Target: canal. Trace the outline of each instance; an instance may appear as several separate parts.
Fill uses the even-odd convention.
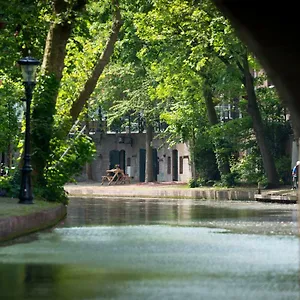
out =
[[[238,299],[273,299],[300,299],[299,278],[299,239],[297,235],[297,215],[296,205],[262,203],[243,201],[214,201],[186,200],[72,198],[68,208],[68,217],[54,228],[5,243],[0,248],[0,291],[1,299],[55,300],[138,299]]]

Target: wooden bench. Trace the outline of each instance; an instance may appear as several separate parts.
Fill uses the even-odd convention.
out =
[[[102,178],[101,185],[102,185],[107,181],[109,183],[110,183],[113,177],[114,176],[107,175],[106,176],[102,176]]]
[[[130,183],[130,176],[127,174],[123,174],[121,178],[120,179],[120,183],[126,184],[124,183]]]
[[[101,185],[103,185],[107,180],[108,184],[108,185],[121,183],[125,184],[126,183],[130,183],[130,177],[127,173],[126,175],[123,170],[119,168],[115,168],[117,169],[106,170],[107,175],[103,176],[102,175],[102,180]]]

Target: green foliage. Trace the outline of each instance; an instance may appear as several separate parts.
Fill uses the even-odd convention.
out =
[[[140,115],[150,123],[161,119],[169,125],[167,132],[170,145],[185,141],[189,142],[192,158],[196,167],[196,179],[190,182],[190,186],[210,185],[221,178],[220,185],[229,186],[239,183],[264,181],[264,173],[250,119],[246,113],[247,101],[240,98],[239,105],[243,118],[212,126],[208,123],[206,104],[203,95],[205,81],[212,93],[214,105],[229,103],[245,92],[241,82],[240,63],[247,50],[236,36],[228,21],[216,9],[211,1],[165,0],[125,0],[120,2],[124,21],[115,50],[113,61],[102,75],[100,81],[89,102],[89,117],[96,118],[94,113],[100,106],[109,116],[108,123],[117,127],[121,117],[132,116],[132,123]],[[39,178],[35,185],[35,192],[52,201],[67,201],[63,185],[79,172],[84,164],[91,159],[95,150],[90,140],[83,136],[75,140],[65,140],[70,127],[69,108],[79,94],[103,48],[111,27],[111,1],[88,1],[84,12],[73,12],[70,8],[76,1],[66,1],[67,10],[62,14],[54,16],[50,1],[27,1],[25,6],[19,1],[13,0],[2,5],[8,22],[5,29],[1,31],[0,42],[2,72],[0,74],[3,83],[0,87],[0,113],[2,117],[0,127],[0,151],[6,151],[8,144],[18,139],[17,104],[23,93],[21,82],[19,70],[12,64],[30,49],[33,56],[41,58],[47,32],[50,22],[62,22],[75,16],[74,30],[68,43],[61,84],[52,76],[41,76],[34,91],[32,111],[32,161],[35,169],[44,170],[45,174],[33,174]],[[265,78],[256,78],[256,90],[263,119],[265,124],[268,141],[276,158],[276,165],[283,183],[288,180],[290,165],[284,151],[288,136],[292,133],[290,125],[286,120],[284,110],[274,89],[259,88]],[[231,155],[231,174],[224,174],[220,167]],[[261,66],[250,56],[248,61],[255,70],[259,70]],[[238,159],[238,154],[245,150],[249,151],[245,157]],[[21,30],[15,35],[16,25],[21,25]],[[62,154],[70,147],[67,154]]]
[[[189,188],[193,188],[200,187],[201,185],[198,179],[195,179],[193,178],[189,180],[188,184]]]
[[[288,145],[290,145],[290,138],[293,132],[291,126],[290,122],[286,121],[281,122],[277,121],[271,121],[271,120],[267,122],[266,127],[266,137],[271,147],[271,149],[273,156],[277,159],[286,154],[286,150]],[[272,114],[273,118],[275,115]]]
[[[89,160],[94,150],[93,143],[80,137],[72,145],[65,141],[70,127],[70,117],[68,113],[71,105],[78,95],[93,68],[94,64],[105,45],[111,27],[112,9],[111,1],[64,1],[60,14],[54,14],[52,1],[17,1],[13,0],[1,6],[1,19],[4,15],[6,23],[5,29],[1,29],[0,42],[1,55],[0,60],[2,70],[0,74],[0,96],[2,100],[0,104],[0,113],[3,117],[0,126],[0,150],[5,153],[12,142],[17,144],[18,132],[16,102],[23,103],[19,99],[24,96],[24,88],[20,85],[13,82],[22,82],[20,69],[15,68],[15,62],[22,56],[30,55],[41,59],[48,30],[51,23],[71,22],[74,29],[72,36],[67,45],[67,55],[63,65],[64,71],[62,84],[52,75],[41,75],[34,90],[32,107],[31,129],[32,163],[34,170],[32,174],[35,191],[49,199],[57,198],[61,202],[63,198],[62,184],[70,178]],[[71,146],[69,151],[57,165],[65,167],[54,168],[58,153]],[[75,10],[76,5],[84,5],[88,2],[83,13]],[[65,49],[60,49],[59,54],[63,55]],[[47,186],[54,192],[46,191]],[[57,94],[61,98],[56,102]],[[22,139],[18,144],[22,146]],[[55,169],[51,171],[51,166]]]
[[[67,203],[67,195],[64,189],[64,185],[72,180],[74,176],[78,175],[82,170],[82,168],[86,163],[91,162],[96,151],[95,146],[91,139],[83,134],[73,139],[71,139],[66,143],[62,144],[61,141],[56,139],[52,140],[51,148],[52,152],[51,158],[52,158],[51,162],[48,164],[44,173],[45,185],[40,186],[40,196],[49,201],[53,201]]]
[[[0,196],[10,196],[11,192],[11,187],[12,189],[11,182],[11,177],[9,176],[0,176]]]
[[[229,187],[233,187],[237,185],[237,180],[238,174],[235,172],[230,172],[230,173],[222,175],[221,178],[221,183],[220,181],[219,186]]]
[[[112,129],[120,128],[120,122],[124,123],[124,118],[127,118],[130,114],[131,122],[137,122],[141,118],[149,124],[153,124],[158,118],[161,107],[161,103],[154,97],[151,97],[151,90],[153,90],[156,84],[155,80],[141,67],[132,63],[121,64],[115,63],[116,64],[111,64],[103,74],[97,90],[97,101],[94,102],[95,108],[101,104],[102,111],[106,113],[108,126]]]
[[[50,154],[49,140],[51,140],[53,133],[53,124],[54,120],[53,118],[55,111],[55,106],[53,100],[58,91],[58,82],[55,77],[56,76],[50,75],[52,76],[44,76],[40,77],[34,92],[34,97],[32,115],[31,128],[32,158],[32,162],[34,169],[41,170],[45,167],[48,158]],[[38,178],[37,177],[38,182],[41,178],[42,174],[37,174]]]
[[[275,164],[276,164],[276,168],[278,171],[279,176],[280,174],[280,182],[285,185],[290,185],[291,183],[291,160],[290,156],[284,155],[276,159]]]
[[[6,23],[5,28],[1,29],[0,40],[0,51],[3,55],[0,56],[0,66],[6,68],[12,63],[14,64],[20,57],[28,55],[28,50],[30,50],[32,56],[40,58],[43,50],[45,40],[47,33],[46,15],[47,9],[51,8],[50,1],[26,1],[12,0],[6,2],[2,0],[1,7],[1,12]],[[19,79],[21,76],[20,71],[16,68],[7,68],[5,72],[10,74],[13,80]]]
[[[195,179],[193,178],[189,180],[188,185],[191,188],[202,187],[207,186],[205,187],[210,186],[214,186],[215,182],[214,180],[210,180],[204,179],[200,177],[199,177]]]
[[[193,157],[197,174],[197,178],[198,177],[202,179],[202,185],[207,185],[209,182],[219,180],[220,178],[220,174],[218,169],[215,155],[213,145],[209,136],[207,132],[198,132],[193,153]]]
[[[253,146],[253,131],[251,128],[252,123],[250,118],[247,116],[245,117],[236,119],[228,121],[229,122],[219,123],[210,127],[209,132],[211,139],[216,141],[220,141],[220,146],[224,147],[230,145],[231,151],[237,151],[249,149]],[[222,151],[222,148],[219,150]]]
[[[21,176],[20,170],[16,169],[10,169],[9,171],[9,175],[5,176],[0,176],[0,195],[10,197],[18,197],[20,189],[20,174]]]
[[[6,152],[9,146],[16,144],[20,131],[20,124],[18,120],[23,112],[22,103],[20,99],[23,91],[23,87],[19,84],[12,82],[10,78],[0,72],[0,74],[2,81],[0,84],[0,100],[1,98],[0,107],[0,114],[1,118],[0,127],[0,152]]]
[[[231,172],[235,174],[235,177],[238,182],[242,184],[256,184],[259,182],[264,182],[265,177],[264,170],[263,170],[261,157],[258,155],[257,150],[250,153],[248,153],[244,156],[238,159],[238,161],[233,164],[231,168]]]

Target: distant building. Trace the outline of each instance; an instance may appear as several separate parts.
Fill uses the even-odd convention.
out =
[[[91,129],[90,135],[96,143],[97,154],[95,160],[89,165],[88,170],[84,169],[83,174],[76,180],[81,181],[91,179],[95,181],[101,182],[102,176],[106,175],[106,170],[113,168],[117,164],[129,175],[134,182],[145,182],[146,156],[146,132],[108,132]],[[168,182],[172,181],[187,182],[192,178],[190,160],[190,152],[187,143],[180,143],[170,148],[163,139],[154,138],[152,143],[153,153],[153,176],[155,181],[160,182]]]

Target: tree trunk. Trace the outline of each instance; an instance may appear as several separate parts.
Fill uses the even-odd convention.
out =
[[[196,140],[195,131],[193,128],[192,132],[192,136],[189,147],[191,155],[190,157],[191,171],[192,179],[196,180],[198,177],[197,171],[196,170],[195,159],[195,155],[196,149],[195,151]]]
[[[55,0],[53,3],[53,15],[57,18],[63,16],[67,16],[59,22],[53,22],[50,26],[47,37],[45,47],[41,73],[45,75],[44,92],[40,94],[39,99],[35,100],[31,119],[32,127],[31,139],[32,143],[32,162],[35,178],[38,181],[43,180],[43,171],[46,165],[50,151],[49,147],[53,132],[52,131],[53,126],[56,102],[60,83],[62,77],[64,66],[64,62],[66,54],[66,46],[71,35],[74,24],[76,12],[80,11],[85,7],[87,0],[77,0],[72,7],[64,0]]]
[[[118,36],[122,23],[120,11],[118,1],[114,1],[115,5],[115,18],[110,35],[102,54],[96,64],[90,78],[86,81],[85,85],[78,98],[73,104],[71,108],[70,112],[73,122],[76,121],[86,102],[89,98],[95,88],[99,78],[103,71],[105,67],[109,62],[109,60],[114,50],[114,46],[117,40]]]
[[[42,73],[47,74],[53,74],[58,81],[60,81],[62,77],[62,73],[64,68],[64,61],[66,54],[66,46],[69,39],[71,35],[72,29],[72,25],[68,23],[64,24],[58,24],[54,23],[50,25],[46,41],[42,66]],[[56,100],[54,98],[54,103]]]
[[[32,163],[34,171],[34,180],[42,181],[43,173],[50,150],[50,140],[52,139],[54,118],[56,103],[60,81],[62,77],[62,73],[64,66],[64,60],[66,53],[66,44],[71,34],[72,28],[71,24],[57,24],[53,23],[50,27],[45,47],[45,52],[42,67],[42,73],[46,75],[44,85],[49,89],[47,94],[41,94],[39,99],[35,100],[32,115],[32,131],[31,135],[32,141]],[[48,75],[52,76],[50,80]]]
[[[207,110],[208,119],[211,126],[215,125],[219,123],[219,120],[216,113],[215,108],[213,101],[213,95],[209,84],[205,78],[204,83],[204,88],[203,93]],[[215,151],[215,155],[218,166],[219,171],[221,175],[225,175],[230,174],[230,172],[229,155],[221,151],[221,153],[218,153],[218,150],[221,146],[222,148],[221,141],[215,140],[214,143]]]
[[[243,63],[244,75],[244,81],[246,89],[248,100],[248,105],[247,110],[252,119],[254,132],[262,157],[263,164],[266,174],[268,182],[268,187],[275,187],[279,186],[279,177],[275,165],[274,159],[269,147],[269,146],[265,137],[264,127],[263,123],[257,102],[256,94],[255,92],[252,73],[250,73],[248,60],[246,56]]]
[[[10,142],[7,148],[7,166],[9,169],[9,171],[12,166],[12,156],[13,158],[12,149],[12,143]]]
[[[50,27],[46,42],[42,67],[42,74],[53,77],[45,79],[49,81],[49,90],[46,94],[47,99],[38,99],[41,101],[36,101],[32,116],[32,137],[33,151],[32,162],[37,180],[43,180],[42,175],[44,169],[50,152],[49,145],[52,135],[53,119],[59,87],[63,72],[66,53],[66,46],[71,35],[74,24],[76,13],[84,9],[88,0],[78,0],[74,2],[71,7],[68,1],[62,0],[55,0],[53,3],[54,15],[57,18],[64,18],[58,22],[54,22]],[[76,121],[86,102],[96,86],[97,81],[108,61],[113,51],[117,36],[121,26],[121,18],[118,0],[112,0],[115,9],[115,18],[113,25],[112,32],[108,40],[105,48],[93,71],[91,78],[87,80],[84,88],[79,97],[73,104],[70,112],[73,122]],[[54,80],[56,85],[55,90],[53,87]],[[47,100],[47,109],[44,108]]]
[[[87,163],[86,166],[86,175],[88,180],[93,180],[92,164],[91,163]],[[86,127],[85,132],[88,136],[89,135],[90,129],[90,122],[89,118],[88,113],[86,114],[85,123]]]
[[[47,37],[44,51],[44,55],[42,65],[42,73],[48,75],[52,74],[60,82],[62,77],[62,73],[64,68],[64,62],[66,54],[66,46],[71,35],[75,20],[76,13],[83,10],[87,4],[87,0],[76,0],[72,7],[64,0],[53,0],[53,13],[55,18],[62,18],[59,22],[55,22],[51,23],[48,33]],[[53,102],[56,103],[56,97]]]
[[[219,123],[219,120],[216,113],[215,108],[213,101],[213,95],[209,84],[205,81],[203,88],[203,94],[205,101],[207,112],[207,114],[210,125],[215,125]]]
[[[154,173],[153,166],[153,150],[152,146],[153,134],[153,126],[149,125],[147,125],[146,130],[146,159],[145,182],[153,182],[154,180],[153,171]]]

